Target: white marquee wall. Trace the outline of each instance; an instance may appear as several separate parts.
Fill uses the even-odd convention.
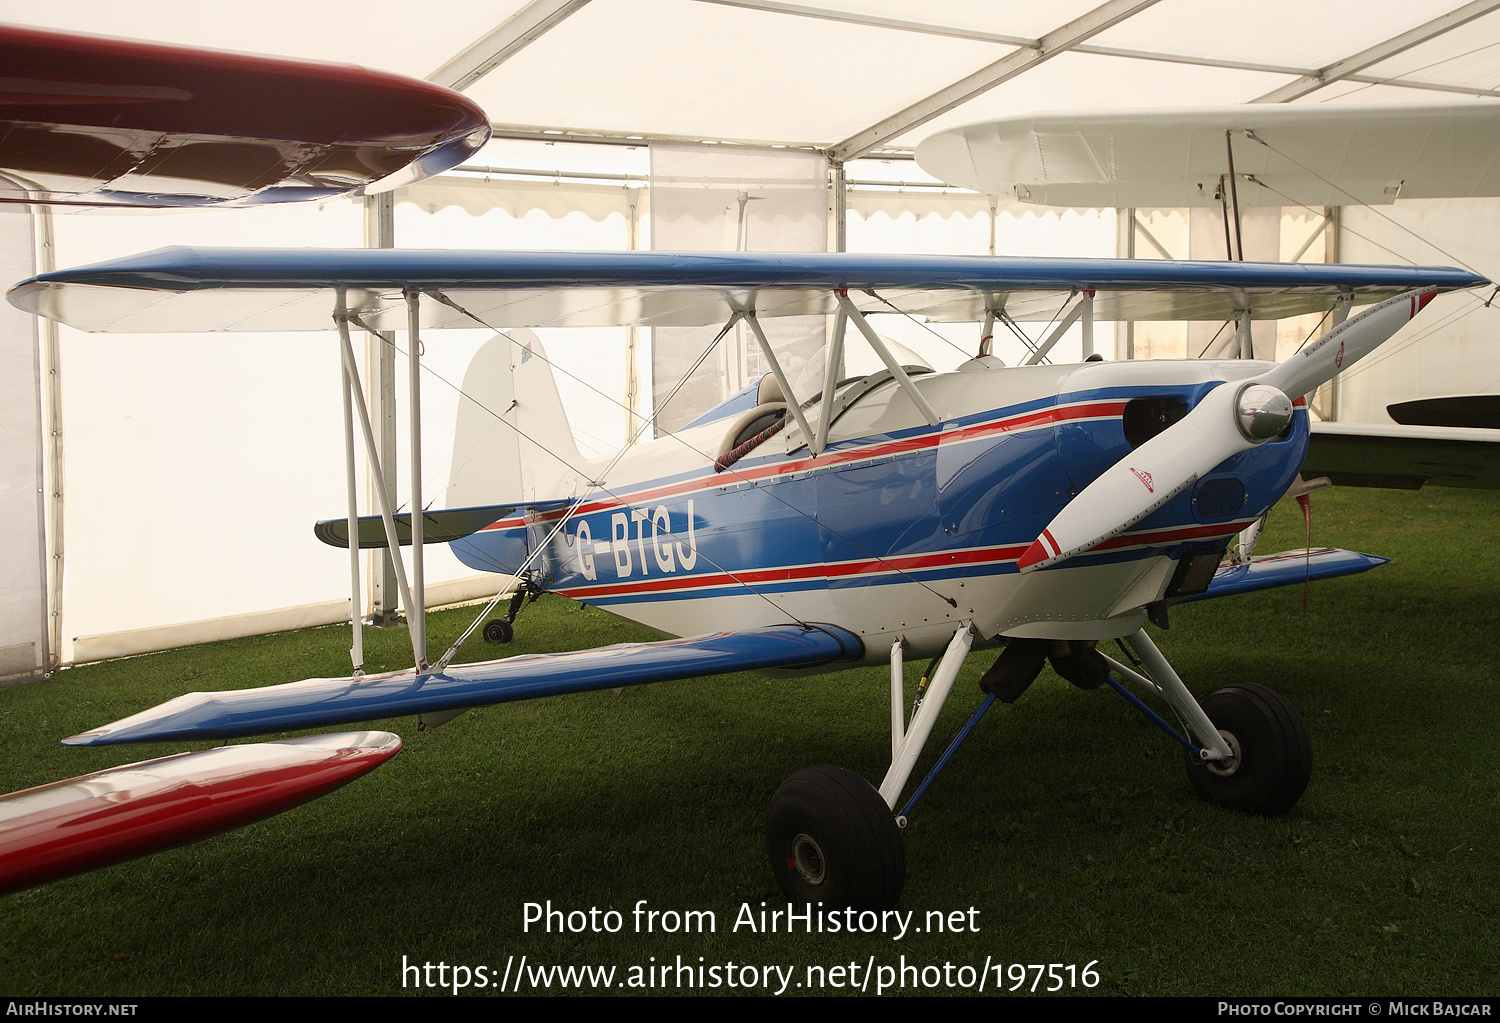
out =
[[[49,668],[44,520],[44,492],[38,363],[39,349],[36,319],[10,307],[0,309],[0,435],[5,441],[0,447],[0,685],[33,680]],[[0,272],[16,278],[35,272],[33,225],[25,215],[0,215]]]
[[[332,335],[91,335],[64,328],[60,340],[65,457],[64,496],[63,659],[70,660],[130,651],[155,637],[122,638],[113,634],[336,599],[347,584],[347,563],[333,556],[326,568],[302,509],[314,506],[335,514],[344,504],[338,362]],[[152,215],[90,214],[55,218],[58,264],[75,265],[177,243],[234,244],[249,236],[281,244],[360,244],[362,215],[354,202],[342,201],[321,207]]]
[[[1341,377],[1340,420],[1356,422],[1390,423],[1385,407],[1390,403],[1438,395],[1500,392],[1500,304],[1490,303],[1493,292],[1439,296],[1425,314],[1388,344]],[[1412,263],[1468,266],[1493,280],[1500,279],[1500,199],[1401,200],[1389,207],[1347,208],[1343,211],[1342,260],[1348,262]]]
[[[338,360],[335,334],[93,335],[63,328],[60,348],[66,449],[62,657],[65,662],[134,653],[166,646],[347,619],[347,556],[312,537],[314,520],[342,516],[345,504]],[[56,218],[58,265],[78,265],[171,244],[358,245],[362,240],[363,206],[349,199],[322,206],[176,214],[99,214]],[[456,208],[427,210],[398,205],[397,238],[409,247],[616,248],[627,240],[622,216],[594,220],[579,212],[555,219],[535,210],[519,218],[497,209],[477,218]],[[623,395],[625,371],[616,330],[570,331],[565,343],[549,343],[582,446],[602,451],[619,445],[625,414],[567,375],[569,371],[608,393]],[[441,506],[448,473],[457,384],[474,351],[492,331],[447,331],[424,340],[424,496]],[[428,586],[473,575],[442,546],[429,547]],[[398,503],[409,504],[404,388],[398,388]],[[460,589],[475,596],[493,582]]]

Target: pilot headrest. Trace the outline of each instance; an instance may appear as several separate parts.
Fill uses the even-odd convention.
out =
[[[773,403],[781,403],[787,400],[773,374],[767,373],[761,379],[758,391],[757,404],[761,405]]]

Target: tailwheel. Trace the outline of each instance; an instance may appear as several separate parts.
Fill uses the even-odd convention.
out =
[[[766,832],[767,849],[773,871],[784,894],[794,903],[821,903],[828,909],[882,910],[894,907],[900,898],[905,876],[904,846],[892,812],[878,792],[860,775],[839,766],[823,765],[802,770],[783,783],[771,801]]]
[[[1187,773],[1197,793],[1208,801],[1243,812],[1268,816],[1284,815],[1298,801],[1310,780],[1312,756],[1310,737],[1302,717],[1288,701],[1274,690],[1254,684],[1239,684],[1214,691],[1200,704],[1235,756],[1230,761],[1203,761],[1190,751],[1187,755]]]
[[[511,596],[507,613],[503,617],[492,619],[485,625],[482,634],[485,641],[493,643],[510,643],[514,636],[514,622],[528,599],[534,603],[543,592],[539,583],[529,576],[522,580]]]

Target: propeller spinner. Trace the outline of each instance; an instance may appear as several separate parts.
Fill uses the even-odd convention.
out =
[[[1237,386],[1222,385],[1209,392],[1188,415],[1111,466],[1063,508],[1017,562],[1022,573],[1056,564],[1125,531],[1235,454],[1251,449],[1279,434],[1291,421],[1293,397],[1308,394],[1390,338],[1432,299],[1435,290],[1409,292],[1387,300],[1351,318],[1274,368]]]

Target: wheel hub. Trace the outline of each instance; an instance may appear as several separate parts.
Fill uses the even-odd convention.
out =
[[[1210,759],[1204,761],[1204,765],[1209,772],[1222,777],[1232,776],[1238,769],[1240,765],[1240,746],[1234,733],[1224,730],[1220,730],[1220,734],[1230,751],[1230,757],[1226,759]]]
[[[820,847],[814,838],[804,833],[798,833],[792,843],[792,864],[807,884],[814,885],[820,884],[824,881],[826,868],[824,857]]]

